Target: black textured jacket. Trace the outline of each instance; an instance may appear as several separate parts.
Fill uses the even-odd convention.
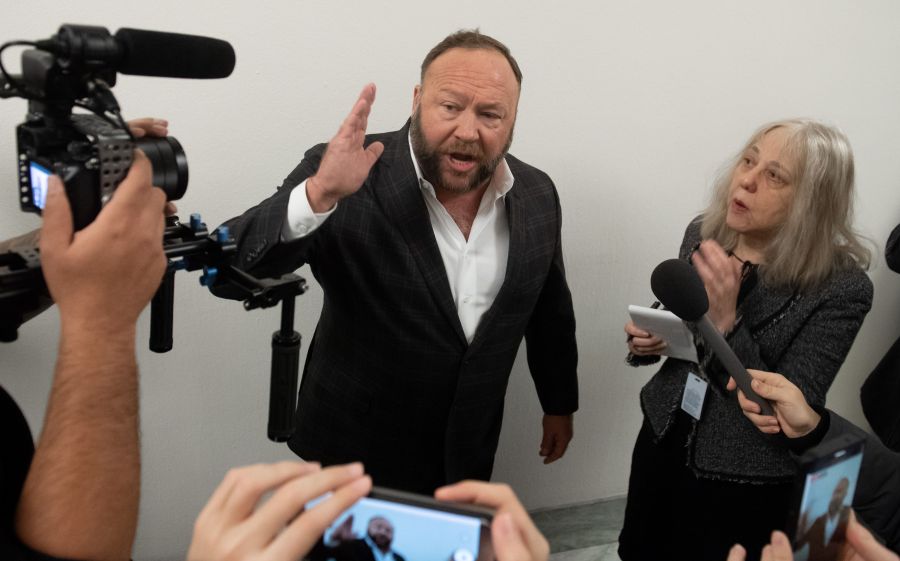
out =
[[[745,367],[782,373],[801,389],[810,405],[824,406],[826,394],[848,352],[871,305],[873,292],[872,283],[860,267],[851,267],[836,272],[814,290],[803,293],[769,286],[761,280],[744,299],[738,309],[739,321],[727,340]],[[697,364],[669,358],[641,391],[642,409],[657,438],[663,437],[670,428],[680,405],[688,372],[697,372],[710,382],[700,421],[694,423],[689,439],[687,461],[697,476],[741,482],[782,482],[790,479],[796,471],[796,465],[783,440],[760,433],[742,413],[734,393],[724,390],[728,377],[717,360],[700,361],[709,366],[699,369]],[[684,260],[700,240],[700,218],[688,225],[679,255]]]

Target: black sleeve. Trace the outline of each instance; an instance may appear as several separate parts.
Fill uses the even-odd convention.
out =
[[[275,277],[294,271],[309,261],[316,235],[322,228],[307,237],[289,242],[283,242],[281,238],[289,200],[292,190],[316,172],[326,148],[327,144],[320,144],[307,151],[302,160],[270,197],[238,216],[222,224],[230,229],[237,243],[237,253],[232,261],[233,265],[258,277]],[[225,298],[240,299],[241,295],[228,285],[222,284],[210,288],[215,295]]]
[[[35,551],[22,544],[16,535],[14,523],[16,509],[34,452],[34,447],[29,427],[20,409],[10,395],[0,386],[0,449],[2,453],[0,457],[0,558],[4,561],[54,561],[58,559]]]
[[[897,225],[891,233],[887,241],[885,249],[885,256],[888,267],[894,271],[900,273],[900,225]]]
[[[29,548],[23,544],[13,535],[6,535],[0,539],[0,559],[7,561],[74,561],[69,559],[55,557],[43,554]]]
[[[578,359],[573,302],[566,278],[561,241],[561,211],[558,197],[554,189],[557,218],[556,245],[549,272],[526,329],[526,351],[529,368],[544,413],[550,415],[570,415],[578,409],[577,363]]]
[[[897,407],[900,402],[900,338],[898,338],[868,377],[862,386],[860,394],[862,407],[864,413],[875,434],[879,436],[885,445],[895,451],[900,452],[900,412]]]
[[[821,443],[824,439],[830,428],[830,424],[831,417],[829,411],[819,406],[811,406],[820,416],[820,422],[809,434],[797,438],[787,439],[789,448],[793,453],[799,456],[811,448]]]

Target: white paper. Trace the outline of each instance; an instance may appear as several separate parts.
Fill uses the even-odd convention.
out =
[[[697,353],[692,334],[681,319],[668,311],[633,305],[629,305],[628,310],[636,326],[662,339],[667,343],[667,347],[660,352],[664,355],[693,362],[698,362]]]

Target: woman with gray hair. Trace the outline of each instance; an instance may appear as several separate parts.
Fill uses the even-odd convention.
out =
[[[833,128],[811,120],[784,120],[758,128],[715,185],[712,200],[705,212],[688,226],[678,256],[693,263],[709,294],[709,317],[747,368],[785,372],[812,405],[821,405],[872,303],[872,285],[865,272],[870,255],[851,226],[854,176],[852,151],[844,134]],[[735,394],[726,389],[728,374],[697,334],[699,364],[669,357],[640,392],[644,421],[633,452],[627,504],[619,551],[621,559],[724,559],[735,542],[743,543],[752,552],[759,552],[774,529],[783,527],[796,466],[784,442],[760,432],[743,416]],[[632,365],[655,363],[666,346],[662,340],[630,323],[625,327]]]

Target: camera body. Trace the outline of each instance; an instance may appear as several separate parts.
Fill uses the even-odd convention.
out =
[[[63,180],[72,209],[74,226],[78,230],[89,224],[110,199],[116,187],[128,172],[132,162],[134,145],[128,133],[93,115],[73,115],[69,122],[49,124],[40,116],[17,126],[20,205],[23,211],[40,212],[44,207],[50,174],[56,174]]]
[[[116,41],[104,27],[64,25],[52,40],[37,43],[37,48],[22,53],[22,74],[15,89],[3,97],[15,95],[29,99],[26,120],[17,127],[17,158],[19,202],[23,211],[40,213],[44,206],[50,174],[56,174],[63,180],[72,210],[74,227],[78,230],[88,225],[111,198],[117,186],[127,174],[133,160],[133,149],[141,148],[153,164],[153,183],[165,190],[168,200],[176,200],[185,194],[188,176],[186,156],[175,138],[135,138],[120,115],[118,104],[110,89],[116,82],[115,64],[120,55]],[[73,113],[76,106],[86,109],[92,113]]]

